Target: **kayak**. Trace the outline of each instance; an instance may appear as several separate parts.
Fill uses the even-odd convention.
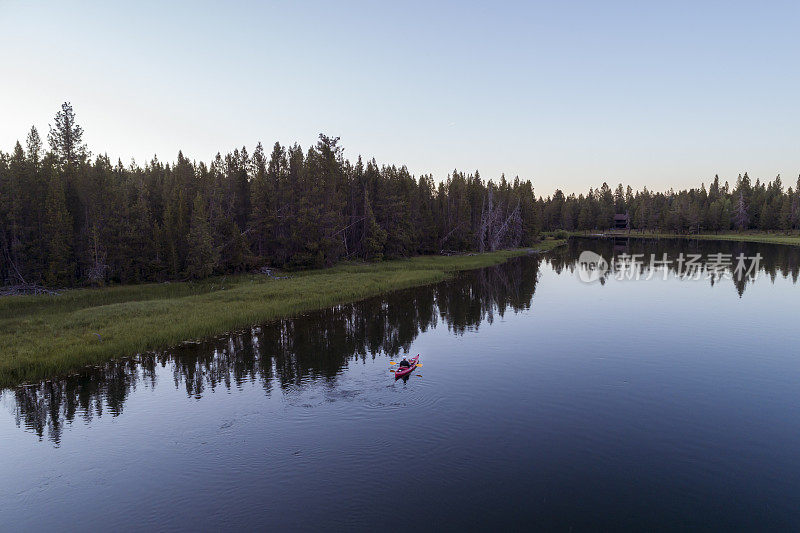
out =
[[[399,378],[407,375],[411,373],[416,367],[419,359],[419,355],[418,355],[408,360],[411,366],[407,367],[400,367],[398,366],[395,372],[395,378]]]

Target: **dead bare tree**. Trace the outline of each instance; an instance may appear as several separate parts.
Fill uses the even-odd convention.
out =
[[[516,206],[495,231],[491,232],[489,236],[489,243],[490,251],[494,251],[503,245],[507,234],[511,226],[521,222],[520,211],[520,203],[518,199]],[[513,245],[517,245],[518,242],[505,241],[506,244]]]
[[[440,239],[439,244],[442,249],[444,245],[455,232],[464,226],[464,222],[460,222],[448,232],[445,236]]]
[[[494,251],[505,245],[516,246],[519,242],[519,233],[518,229],[521,225],[520,202],[518,198],[515,207],[509,212],[508,208],[510,204],[505,206],[502,201],[495,206],[494,197],[494,188],[490,183],[483,203],[480,222],[476,236],[478,250],[483,253],[488,247],[488,251]]]
[[[8,280],[11,284],[0,287],[0,296],[31,295],[45,294],[52,295],[60,293],[54,290],[48,289],[37,284],[28,282],[23,275],[19,267],[17,258],[9,248],[13,248],[15,246],[2,246],[2,257],[6,263],[10,266],[9,276],[12,276]]]
[[[96,226],[92,228],[91,244],[92,248],[92,263],[87,272],[87,278],[90,283],[101,285],[104,281],[108,267],[106,263],[106,252],[100,244],[99,231]]]
[[[485,251],[487,235],[493,223],[496,216],[495,210],[493,204],[493,188],[490,186],[482,204],[481,218],[477,234],[478,251],[482,253]]]

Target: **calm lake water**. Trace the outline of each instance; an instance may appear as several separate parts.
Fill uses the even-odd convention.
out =
[[[212,341],[90,369],[68,379],[2,392],[0,407],[0,530],[203,530],[227,528],[318,530],[529,528],[566,530],[629,529],[724,529],[800,530],[800,334],[798,330],[800,252],[794,247],[682,241],[598,241],[577,239],[550,255],[519,258],[501,266],[467,273],[439,285],[404,291],[231,334]],[[600,253],[610,262],[613,254],[731,254],[762,255],[754,279],[682,279],[676,272],[620,281],[611,273],[591,284],[579,280],[579,254],[586,249]],[[406,380],[395,381],[388,362],[419,353],[423,364]]]

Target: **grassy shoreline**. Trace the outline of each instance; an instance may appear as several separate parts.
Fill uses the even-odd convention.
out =
[[[366,298],[395,290],[439,282],[451,277],[455,272],[495,265],[533,250],[546,251],[563,244],[565,240],[549,239],[532,248],[481,254],[450,256],[426,256],[369,264],[344,264],[328,269],[297,272],[289,279],[276,280],[249,274],[213,278],[196,283],[174,283],[71,290],[57,296],[13,296],[0,299],[0,388],[66,373],[84,366],[148,351],[165,349],[185,341],[205,338],[252,325]]]
[[[770,233],[762,232],[727,232],[716,234],[711,233],[695,234],[656,233],[650,232],[641,233],[637,231],[632,231],[629,233],[605,233],[606,236],[612,235],[633,238],[664,239],[720,240],[725,241],[756,242],[756,243],[775,244],[795,246],[800,246],[800,234],[793,233],[789,234]],[[562,232],[568,236],[581,237],[591,237],[599,235],[597,232]],[[552,234],[558,234],[560,232],[549,232]]]

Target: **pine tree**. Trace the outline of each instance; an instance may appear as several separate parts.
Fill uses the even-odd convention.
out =
[[[364,242],[363,247],[365,259],[372,261],[378,261],[383,258],[384,248],[386,244],[387,234],[377,223],[369,201],[368,193],[365,189],[364,194]]]
[[[260,142],[256,148],[251,160],[252,174],[252,181],[250,186],[251,196],[251,209],[249,219],[249,230],[253,253],[263,259],[271,258],[274,262],[275,239],[278,230],[277,225],[279,217],[278,203],[279,186],[286,167],[285,150],[276,142],[270,159],[268,163]]]
[[[578,229],[586,231],[593,227],[593,222],[594,218],[589,200],[588,199],[584,201],[583,200],[578,217]]]
[[[800,224],[800,179],[798,179],[798,188],[795,189],[794,194],[791,194],[791,188],[788,195],[791,200],[791,229],[797,229]]]
[[[625,190],[622,183],[619,183],[614,193],[614,206],[616,213],[625,213],[627,209],[625,198]]]
[[[785,196],[782,196],[780,213],[778,218],[779,222],[779,228],[788,233],[792,228],[793,221],[792,220],[792,189],[790,188]]]
[[[40,165],[42,147],[43,145],[37,129],[33,125],[26,139],[27,157],[31,165],[36,169]]]
[[[719,176],[715,175],[712,183],[709,189],[709,202],[713,202],[720,198],[719,197],[721,193]]]
[[[47,282],[52,285],[64,285],[73,282],[75,278],[75,266],[72,255],[71,231],[72,221],[66,205],[66,200],[62,180],[56,176],[51,180],[46,201],[46,210],[44,230],[44,236],[46,240],[48,265]]]
[[[187,191],[182,187],[176,186],[171,193],[165,207],[163,228],[166,245],[166,255],[164,259],[169,267],[170,274],[175,277],[182,271],[185,263],[188,246],[186,241],[189,228],[189,208],[186,199]]]
[[[740,232],[741,231],[748,228],[749,222],[749,218],[747,206],[745,202],[744,196],[744,192],[740,190],[739,196],[736,207],[734,217],[734,222]]]
[[[614,197],[607,183],[604,182],[598,192],[599,194],[598,200],[599,206],[599,210],[597,214],[597,227],[602,230],[605,230],[609,228],[614,218],[615,210]]]
[[[206,210],[205,201],[199,191],[195,197],[192,210],[190,228],[188,236],[188,253],[186,272],[191,278],[201,279],[210,275],[215,269],[218,258],[218,254],[214,247],[210,224]]]
[[[55,117],[55,126],[51,126],[48,138],[52,151],[56,155],[63,170],[74,171],[78,164],[86,159],[89,155],[85,145],[82,140],[83,130],[75,121],[75,115],[70,102],[65,102]]]
[[[0,283],[15,282],[25,282],[18,279],[10,260],[11,253],[10,249],[11,245],[11,179],[6,154],[0,152]]]
[[[574,231],[576,224],[577,213],[576,200],[572,194],[565,203],[562,209],[562,213],[561,228],[568,231]]]
[[[775,221],[778,213],[774,213],[770,210],[770,206],[769,201],[765,199],[762,205],[760,212],[761,214],[758,226],[760,230],[764,231],[768,231],[774,229],[775,225]]]
[[[136,198],[130,213],[127,229],[125,253],[126,262],[131,266],[127,277],[133,281],[141,282],[155,277],[156,271],[156,260],[158,243],[153,244],[154,237],[153,230],[154,222],[149,204],[144,190],[134,191]]]

